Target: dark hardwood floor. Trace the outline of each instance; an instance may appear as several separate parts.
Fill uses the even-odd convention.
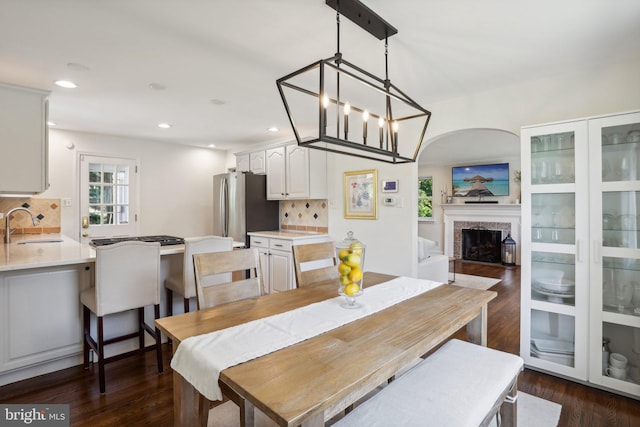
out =
[[[99,395],[97,373],[92,369],[85,371],[80,366],[0,387],[0,403],[70,404],[71,426],[171,426],[173,417],[172,402],[172,372],[169,366],[171,349],[165,344],[165,373],[157,374],[154,352],[112,363],[106,366],[107,384],[107,395]],[[526,369],[520,378],[519,390],[563,405],[559,426],[592,427],[606,426],[617,427],[640,427],[640,401],[632,399],[531,370]],[[498,297],[489,304],[488,346],[517,354],[519,349],[520,270],[516,269],[509,270],[496,266],[456,262],[456,272],[490,277],[501,278],[502,282],[491,289],[498,292]],[[456,336],[464,337],[462,329]]]

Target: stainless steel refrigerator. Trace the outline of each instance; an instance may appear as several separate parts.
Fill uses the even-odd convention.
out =
[[[213,235],[232,237],[235,242],[244,242],[248,248],[249,244],[247,232],[258,231],[279,230],[279,201],[266,200],[266,176],[237,172],[233,172],[213,176],[213,194],[214,222]]]

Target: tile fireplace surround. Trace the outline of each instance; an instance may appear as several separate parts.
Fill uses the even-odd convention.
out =
[[[516,242],[516,263],[520,265],[521,231],[521,205],[517,204],[446,204],[442,206],[444,213],[444,254],[461,260],[461,229],[482,227],[491,230],[502,230],[504,238],[508,232]]]

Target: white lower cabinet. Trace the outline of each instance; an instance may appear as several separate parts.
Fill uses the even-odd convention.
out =
[[[640,398],[640,112],[632,112],[522,128],[522,197],[521,354],[527,366],[592,384],[631,397]],[[617,370],[611,370],[610,353],[620,354],[625,366]]]
[[[83,348],[82,309],[79,297],[80,291],[87,288],[91,285],[92,264],[74,264],[65,266],[13,271],[0,274],[0,385],[24,378],[19,371],[22,368],[47,364],[74,355],[79,355],[79,359],[67,360],[68,367],[79,363]],[[55,370],[43,368],[43,372]]]
[[[269,237],[259,233],[248,233],[250,236],[250,247],[259,249],[261,269],[264,285],[265,292],[269,293],[286,291],[296,287],[295,275],[292,246],[302,244],[323,242],[329,240],[329,235],[312,235],[301,237],[296,233],[298,237],[286,238],[280,238]]]

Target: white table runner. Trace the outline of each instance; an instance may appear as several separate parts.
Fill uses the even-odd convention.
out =
[[[181,375],[209,400],[222,400],[222,394],[218,382],[220,372],[227,368],[295,344],[374,313],[430,290],[442,284],[434,281],[404,277],[400,277],[365,289],[362,295],[357,298],[362,307],[354,309],[346,309],[339,306],[345,299],[341,296],[312,304],[293,310],[210,333],[188,338],[180,343],[171,362],[171,367]]]

